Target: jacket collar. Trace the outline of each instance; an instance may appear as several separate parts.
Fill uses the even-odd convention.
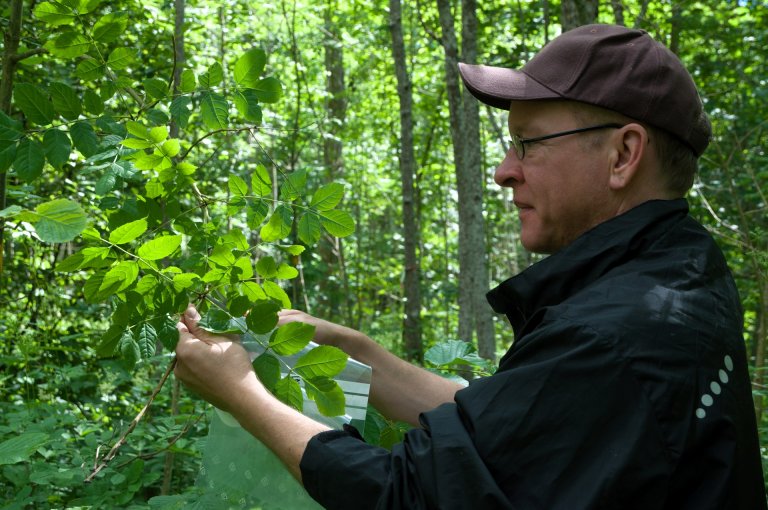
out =
[[[524,325],[535,312],[543,307],[556,305],[601,277],[611,269],[632,258],[636,253],[657,239],[666,228],[668,221],[685,216],[689,209],[685,199],[653,200],[644,203],[591,229],[562,250],[531,266],[517,275],[505,281],[487,293],[487,299],[495,312],[506,314],[518,338]]]

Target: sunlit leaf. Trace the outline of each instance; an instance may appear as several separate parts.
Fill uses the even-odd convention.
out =
[[[230,174],[228,180],[228,188],[231,194],[236,197],[245,197],[248,193],[248,187],[246,183],[242,178],[235,174]]]
[[[275,396],[284,403],[299,411],[303,411],[303,397],[300,385],[297,381],[293,379],[290,375],[287,375],[275,384],[274,391]]]
[[[223,95],[215,93],[206,93],[201,100],[201,113],[203,121],[208,128],[214,130],[227,128],[228,124],[228,104]]]
[[[333,377],[340,373],[345,367],[348,359],[348,355],[336,347],[326,345],[322,345],[312,349],[308,352],[299,358],[294,366],[294,370],[305,379],[310,379],[320,377]]]
[[[159,260],[169,256],[178,249],[181,243],[182,237],[181,235],[167,235],[150,240],[139,247],[137,253],[140,258],[147,260]]]
[[[252,176],[251,182],[252,192],[256,197],[268,197],[272,195],[272,181],[268,171],[264,165],[258,164]]]
[[[58,243],[70,241],[83,231],[87,224],[87,217],[84,211],[77,203],[67,199],[58,199],[38,205],[35,210],[37,218],[33,225],[39,237],[45,242]]]
[[[283,91],[281,82],[273,77],[268,77],[258,81],[252,88],[255,92],[258,99],[264,103],[276,103],[282,96]]]
[[[168,83],[165,81],[158,78],[150,78],[143,81],[143,85],[146,92],[151,98],[156,99],[162,99],[167,95],[168,91]]]
[[[34,16],[52,26],[70,26],[76,21],[76,15],[73,10],[65,5],[58,2],[42,2],[36,6],[33,12]]]
[[[234,69],[234,79],[236,84],[242,88],[252,88],[257,84],[266,64],[266,55],[264,51],[258,48],[254,48],[245,53],[236,61]]]
[[[184,273],[180,274],[174,275],[173,280],[174,289],[179,290],[187,289],[191,287],[195,284],[195,281],[200,279],[199,275],[192,273]]]
[[[351,216],[348,212],[337,210],[332,210],[330,211],[324,211],[320,213],[321,222],[323,227],[332,235],[336,237],[345,237],[355,232],[354,222]]]
[[[273,257],[269,256],[262,256],[257,262],[255,268],[260,277],[265,278],[273,278],[277,274],[277,270],[278,266],[276,262]]]
[[[109,241],[114,244],[123,244],[128,243],[136,239],[148,230],[148,225],[146,219],[142,218],[122,225],[114,229],[109,236]]]
[[[297,233],[300,240],[308,245],[315,245],[320,238],[322,233],[320,217],[314,211],[306,211],[301,217],[298,223],[298,229]]]
[[[63,58],[74,58],[82,55],[89,50],[91,43],[85,36],[77,32],[72,31],[62,33],[45,43],[44,47],[49,50],[52,55]]]
[[[314,335],[315,327],[311,325],[298,322],[292,322],[283,325],[273,332],[270,338],[269,345],[278,355],[290,355],[295,354],[302,350],[307,345]]]
[[[103,43],[111,42],[117,40],[125,32],[129,19],[126,13],[120,12],[114,12],[106,15],[99,19],[94,25],[92,31],[92,35],[95,41]]]
[[[280,189],[280,196],[283,200],[292,201],[300,197],[304,192],[306,185],[307,172],[303,169],[297,170],[287,175],[285,181]]]
[[[195,75],[193,71],[189,69],[185,69],[181,74],[181,81],[179,86],[179,90],[184,93],[189,93],[195,90],[196,86],[196,80]]]
[[[208,70],[199,76],[199,83],[201,88],[208,89],[218,86],[223,80],[223,69],[218,62],[214,62],[208,69]]]
[[[109,55],[107,63],[112,69],[121,70],[126,68],[134,61],[135,55],[135,49],[120,47],[112,51]]]
[[[232,97],[236,108],[241,115],[247,120],[256,124],[260,124],[263,116],[261,107],[259,104],[259,100],[255,91],[251,89],[236,90]]]
[[[331,183],[322,187],[315,192],[309,205],[320,211],[328,211],[336,207],[343,197],[344,191],[344,186],[339,183]]]
[[[132,285],[138,276],[139,271],[138,262],[131,260],[126,260],[120,262],[113,267],[106,273],[98,291],[99,294],[107,294],[109,295],[121,292]]]
[[[267,224],[260,229],[260,237],[266,242],[272,242],[277,241],[286,237],[291,233],[291,223],[292,221],[290,209],[284,205],[280,204],[273,213]]]
[[[336,416],[343,415],[345,411],[345,399],[343,391],[340,387],[337,382],[328,378],[320,377],[304,381],[308,398],[314,401],[320,413],[325,416]]]

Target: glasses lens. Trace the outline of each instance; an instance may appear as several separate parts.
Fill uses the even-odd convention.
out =
[[[516,135],[511,135],[510,142],[511,146],[514,150],[518,158],[518,159],[522,160],[525,154],[525,149],[520,137]]]

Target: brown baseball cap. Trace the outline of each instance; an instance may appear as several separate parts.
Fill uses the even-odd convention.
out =
[[[533,100],[562,99],[582,102],[609,109],[669,132],[688,145],[698,157],[705,151],[711,136],[711,126],[692,78],[679,59],[668,49],[651,38],[645,31],[614,25],[595,24],[579,27],[564,33],[549,43],[519,70],[480,65],[459,64],[459,70],[467,88],[477,99],[493,107],[509,110],[511,100]]]

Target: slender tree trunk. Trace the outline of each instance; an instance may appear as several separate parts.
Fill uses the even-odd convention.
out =
[[[11,112],[11,100],[13,85],[13,79],[18,56],[17,54],[20,38],[23,0],[11,0],[8,26],[3,36],[4,46],[2,62],[2,75],[0,75],[0,110],[8,116]],[[6,209],[6,199],[7,173],[4,169],[0,174],[0,210]],[[5,254],[5,234],[4,221],[0,220],[0,275],[3,271]]]
[[[495,351],[492,320],[484,295],[488,287],[488,279],[486,265],[485,232],[482,211],[483,174],[480,166],[478,105],[474,98],[463,98],[459,85],[458,64],[458,48],[454,26],[454,18],[449,0],[437,0],[439,16],[442,32],[442,43],[445,53],[445,72],[450,114],[458,196],[459,232],[459,338],[471,342],[475,332],[479,333],[478,338],[479,349],[484,357],[493,359]],[[476,53],[474,39],[476,31],[475,8],[474,0],[465,1],[462,28],[466,40],[463,44],[466,62],[474,62]]]
[[[343,177],[345,172],[343,153],[342,135],[346,117],[347,105],[343,56],[343,49],[339,27],[337,0],[327,0],[324,12],[324,56],[326,79],[326,112],[327,120],[324,124],[323,141],[323,160],[327,178],[334,181]],[[349,287],[345,262],[343,240],[325,236],[319,243],[318,252],[329,273],[320,283],[320,299],[325,309],[325,314],[331,317],[342,317],[346,325],[353,322],[353,313],[349,298]]]
[[[594,23],[597,18],[599,1],[595,0],[562,0],[561,5],[561,24],[564,31],[588,24]]]
[[[389,0],[389,24],[392,40],[392,46],[400,108],[400,147],[399,161],[402,189],[402,212],[404,227],[404,321],[403,336],[406,359],[421,361],[423,356],[420,315],[421,306],[420,287],[420,263],[417,253],[417,248],[420,243],[419,227],[416,211],[414,177],[417,171],[415,158],[412,110],[412,84],[407,70],[405,46],[403,36],[401,6],[400,0]]]
[[[614,20],[617,25],[625,26],[625,23],[623,9],[623,5],[621,0],[611,0],[611,3],[614,14]]]

